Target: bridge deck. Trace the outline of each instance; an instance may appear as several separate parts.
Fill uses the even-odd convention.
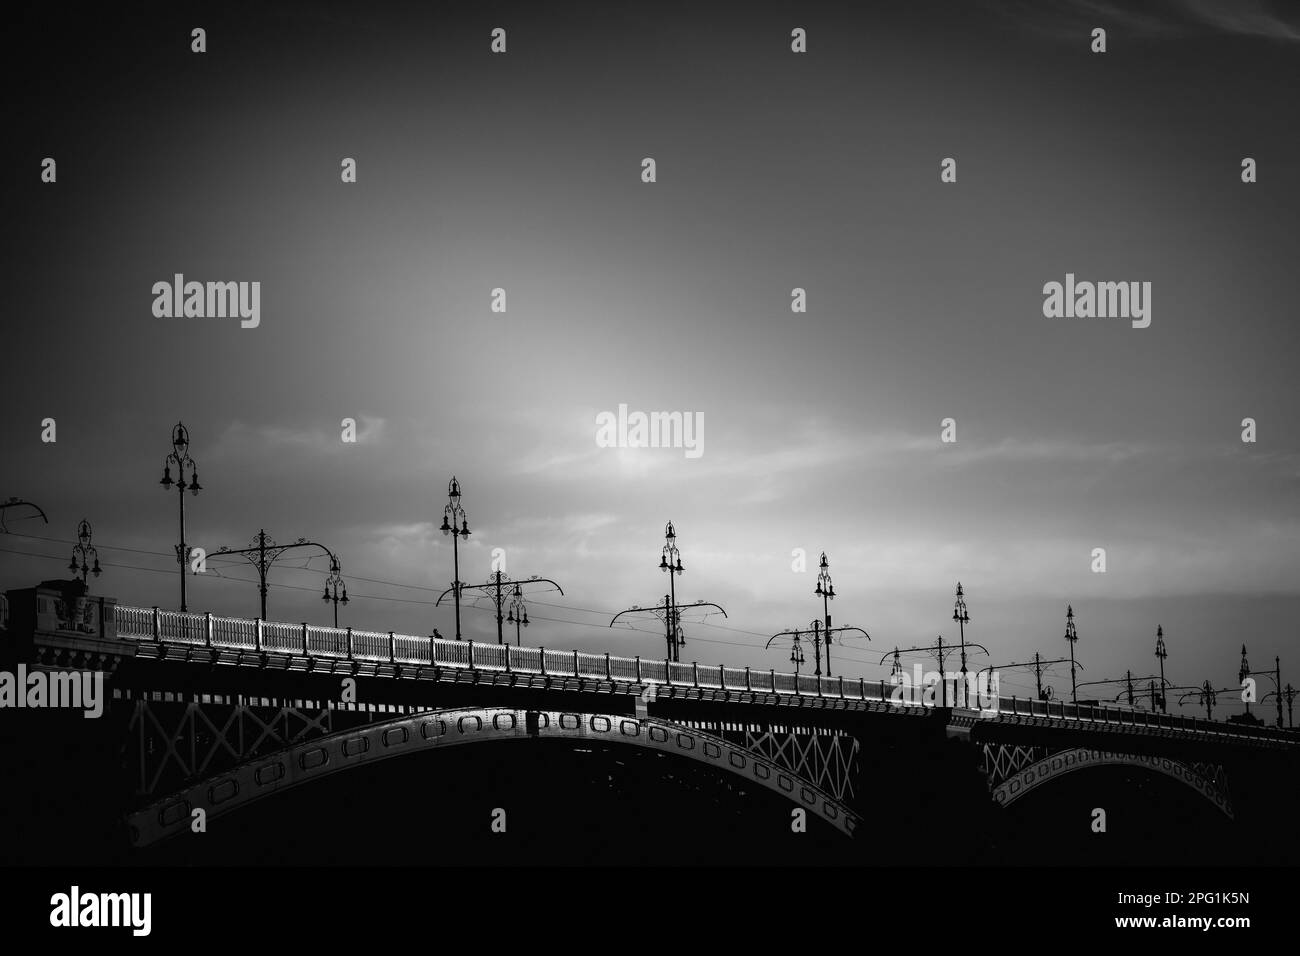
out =
[[[917,714],[933,712],[931,705],[896,699],[892,682],[778,672],[604,654],[491,644],[361,630],[224,617],[118,605],[115,609],[116,637],[165,659],[196,660],[258,667],[272,661],[281,669],[353,673],[379,677],[454,678],[459,674],[481,680],[527,686],[548,685],[561,678],[607,685],[607,689],[643,696],[650,687],[658,694],[675,697],[682,693],[744,704],[840,702]],[[1082,704],[998,696],[981,709],[953,709],[953,716],[969,726],[987,720],[1027,723],[1082,722],[1151,731],[1294,745],[1300,744],[1300,734],[1271,727],[1256,727],[1104,704]]]

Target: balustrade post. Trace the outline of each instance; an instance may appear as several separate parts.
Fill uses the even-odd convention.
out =
[[[750,667],[746,665],[745,670],[745,684],[747,692],[752,690],[751,680],[751,676]]]
[[[864,701],[866,700],[865,689],[865,682],[864,678],[859,678],[859,682],[860,698]],[[883,687],[882,689],[882,700],[883,698]]]
[[[508,643],[504,644],[505,669],[508,674],[511,670],[510,651],[511,647]]]
[[[161,642],[161,623],[160,610],[157,606],[153,606],[153,632],[155,642]]]
[[[609,652],[605,652],[605,671],[606,679],[612,681],[610,658]]]
[[[213,628],[211,612],[205,612],[205,646],[212,648]]]
[[[573,671],[575,678],[580,678],[579,657],[579,653],[577,649],[574,649],[572,653],[573,657]]]
[[[352,626],[346,627],[347,653],[348,660],[353,660],[354,656],[354,647]]]
[[[308,628],[307,622],[302,622],[301,629],[301,639],[302,653],[305,658],[310,656]]]
[[[263,622],[260,617],[256,619],[255,634],[255,650],[260,654],[263,649]]]
[[[642,684],[641,662],[638,654],[635,658],[636,679],[638,684]]]
[[[467,640],[469,668],[474,671],[475,667],[473,645],[473,641]]]
[[[839,675],[838,681],[839,685],[839,695],[842,700],[845,696],[844,691],[844,687],[843,676]]]
[[[546,675],[546,669],[545,648],[539,648],[540,672],[541,675]]]
[[[395,663],[395,635],[393,631],[389,631],[389,653],[390,663]]]
[[[776,694],[775,674],[774,667],[770,672],[771,688],[771,693]]]
[[[665,671],[666,679],[665,683],[670,686],[672,685],[670,663],[667,658],[664,660],[665,666]]]
[[[1018,716],[1018,702],[1017,698],[1014,694],[1012,698],[1013,706],[1013,716]]]
[[[699,687],[698,670],[698,662],[692,662],[693,678],[693,685],[698,688]]]

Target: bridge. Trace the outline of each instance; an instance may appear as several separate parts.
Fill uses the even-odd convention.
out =
[[[393,757],[486,743],[502,754],[542,742],[658,755],[674,764],[688,763],[740,793],[769,792],[849,841],[857,841],[881,805],[877,776],[882,771],[920,782],[937,773],[947,788],[957,779],[962,801],[984,804],[975,814],[1012,813],[1011,807],[1111,768],[1172,781],[1229,824],[1268,812],[1271,779],[1295,779],[1300,735],[1292,731],[1098,704],[997,696],[976,707],[938,707],[898,698],[893,683],[537,647],[523,647],[118,605],[109,598],[74,598],[51,582],[38,588],[8,592],[11,615],[5,643],[12,658],[46,670],[93,670],[107,673],[124,781],[122,815],[130,842],[141,849],[188,833],[196,809],[211,819],[246,811],[266,798]]]

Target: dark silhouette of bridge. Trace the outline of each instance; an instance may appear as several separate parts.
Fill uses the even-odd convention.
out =
[[[877,845],[882,816],[895,825],[917,800],[985,828],[1044,793],[1062,793],[1113,772],[1168,781],[1196,798],[1229,829],[1276,821],[1285,787],[1297,778],[1300,733],[1108,705],[998,696],[975,705],[939,707],[898,699],[892,683],[509,645],[121,606],[106,598],[69,600],[52,585],[9,593],[11,617],[6,643],[11,658],[39,668],[105,671],[112,691],[109,720],[88,729],[119,755],[119,816],[129,843],[141,849],[186,836],[198,810],[207,821],[250,811],[264,800],[406,755],[467,749],[497,762],[542,745],[589,749],[612,762],[637,752],[673,767],[690,765],[731,795],[768,794],[850,844]],[[46,735],[43,760],[58,752],[61,741]]]

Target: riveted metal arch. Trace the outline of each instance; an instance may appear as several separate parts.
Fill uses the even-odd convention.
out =
[[[722,738],[666,721],[628,716],[491,708],[423,712],[320,737],[243,763],[230,771],[188,786],[127,816],[132,843],[142,847],[188,830],[194,809],[203,809],[210,820],[261,799],[351,768],[408,753],[472,743],[538,737],[594,740],[631,745],[672,754],[707,764],[774,791],[851,836],[860,819],[841,802],[801,777]]]
[[[1233,814],[1226,786],[1226,779],[1220,767],[1214,776],[1207,776],[1203,770],[1171,758],[1157,755],[1139,755],[1078,748],[1049,754],[1017,770],[991,789],[994,800],[1002,806],[1008,806],[1042,784],[1070,772],[1100,766],[1134,766],[1161,773],[1181,782],[1197,792],[1231,819]]]

